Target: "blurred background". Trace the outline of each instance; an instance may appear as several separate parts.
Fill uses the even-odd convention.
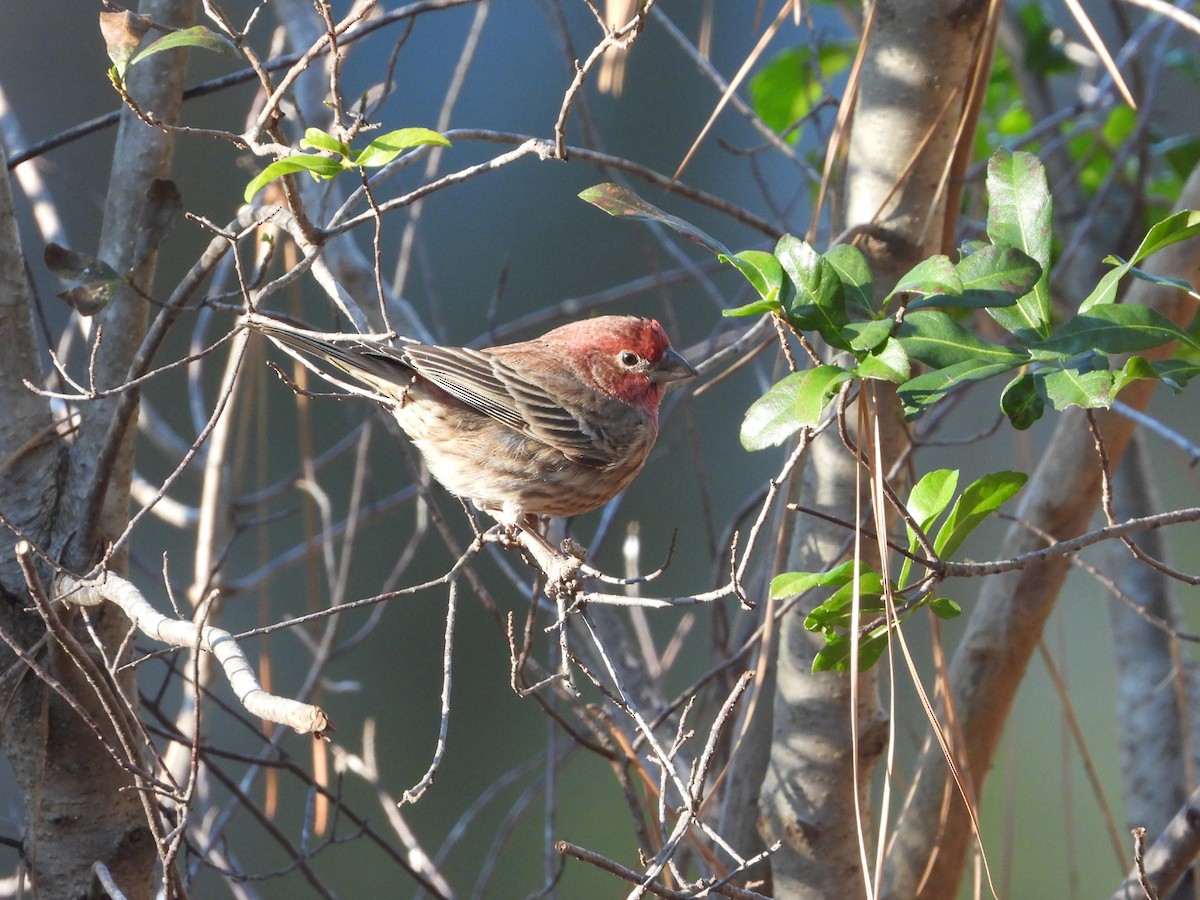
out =
[[[675,234],[658,240],[645,225],[614,220],[577,198],[578,191],[614,176],[585,160],[527,159],[432,194],[414,215],[386,217],[381,238],[384,281],[395,280],[406,226],[417,224],[400,292],[440,342],[485,344],[527,337],[594,310],[656,316],[694,362],[709,353],[732,328],[720,311],[750,299],[742,278]],[[413,459],[364,400],[312,399],[298,420],[294,395],[265,365],[264,355],[292,371],[286,358],[260,345],[250,359],[254,403],[239,408],[235,452],[257,461],[247,493],[293,477],[309,440],[318,455],[366,427],[320,475],[315,514],[300,493],[280,490],[245,516],[223,562],[222,627],[236,632],[329,606],[328,561],[296,554],[263,570],[264,562],[301,544],[314,519],[341,522],[361,503],[341,603],[438,577],[454,558],[427,524],[438,517],[463,545],[472,533],[460,506],[435,487],[431,510],[411,492]],[[509,647],[494,619],[463,585],[454,632],[452,709],[446,755],[434,786],[402,814],[428,853],[452,839],[442,869],[461,896],[524,897],[541,889],[545,877],[542,757],[548,746],[564,770],[551,834],[638,867],[633,840],[607,765],[577,751],[531,699],[517,697],[509,686]],[[395,90],[374,117],[386,127],[435,127],[468,38],[479,39],[448,125],[550,139],[576,57],[599,40],[595,18],[584,3],[527,0],[443,10],[419,17],[397,51],[404,25],[386,27],[353,47],[342,75],[347,99],[372,88],[395,52]],[[694,396],[671,397],[655,456],[618,506],[573,521],[571,531],[605,572],[623,574],[625,537],[636,524],[642,572],[671,563],[644,591],[657,597],[697,593],[725,583],[729,532],[782,464],[782,450],[747,454],[736,436],[745,409],[781,371],[770,353]],[[1028,676],[985,802],[985,843],[1004,896],[1098,896],[1122,876],[1055,690],[1043,666]],[[344,614],[338,636],[349,643],[323,673],[320,701],[335,719],[335,745],[351,755],[364,753],[364,729],[372,728],[379,785],[397,798],[423,775],[437,742],[447,588],[441,586]],[[0,71],[9,155],[118,107],[94,8],[59,1],[7,0],[0,38]],[[722,92],[654,18],[632,51],[619,97],[587,85],[570,119],[567,138],[671,177],[715,109]],[[722,111],[681,174],[682,183],[733,203],[784,231],[804,235],[836,107],[832,101],[804,121],[791,157],[774,149],[732,108]],[[1122,830],[1105,594],[1082,574],[1074,576],[1044,640],[1062,674],[1098,780]],[[335,817],[324,837],[306,831],[311,798],[301,779],[281,773],[275,823],[295,846],[325,845],[310,864],[343,897],[407,895],[415,888],[353,822]],[[42,154],[16,171],[36,171],[49,185],[68,247],[95,250],[116,130],[106,127]],[[187,211],[222,225],[231,219],[259,162],[224,141],[184,135],[177,142],[175,175]],[[729,80],[755,50],[770,15],[754,3],[664,2],[669,20],[694,43],[711,21],[707,62]],[[921,450],[917,469],[962,468],[962,482],[999,468],[1033,470],[1053,422],[1052,416],[1024,434],[1002,427],[976,445]],[[237,810],[225,835],[253,896],[307,895],[311,887],[255,817]],[[224,362],[219,357],[166,373],[146,387],[146,402],[168,427],[190,444],[208,416]],[[646,613],[660,652],[684,628],[685,648],[666,683],[681,692],[711,666],[709,648],[737,612],[729,598],[719,608]],[[150,519],[135,535],[133,575],[150,585],[167,580],[185,592],[194,560],[190,531]],[[639,194],[737,249],[773,247],[771,237],[704,205],[623,174]],[[839,8],[821,3],[778,30],[754,72],[788,49],[843,45],[855,38]],[[274,689],[284,695],[305,682],[310,654],[299,628],[248,641],[250,655],[270,656]],[[240,132],[255,89],[249,82],[186,103],[182,124]],[[209,238],[197,223],[184,220],[164,245],[157,283],[164,294],[183,275]],[[205,737],[229,753],[257,754],[262,744],[256,726],[214,704],[206,707]],[[1174,507],[1195,504],[1196,475],[1184,451],[1155,442],[1156,467]],[[983,386],[957,407],[945,430],[958,436],[987,432],[998,417],[998,387]],[[339,770],[336,749],[329,783],[381,833],[391,833],[373,787]],[[175,358],[225,332],[230,316],[206,311],[180,323],[163,358]],[[619,882],[572,861],[557,888],[563,898],[609,898],[625,893]],[[927,723],[901,666],[896,670],[900,756],[908,758]],[[494,560],[478,564],[500,609],[524,621],[530,594]],[[309,281],[275,302],[321,329],[344,330]],[[142,664],[142,690],[166,711],[180,702],[171,657]],[[37,264],[32,269],[47,333],[58,334],[69,317],[57,280]],[[1154,411],[1195,441],[1200,438],[1193,400],[1161,396]],[[498,145],[464,138],[442,154],[441,173],[494,157]],[[218,54],[193,53],[189,84],[227,74],[235,64]],[[1176,564],[1195,568],[1195,525],[1170,532]],[[19,797],[11,793],[0,806],[0,833],[15,838],[23,820]],[[1183,140],[1196,121],[1164,100],[1160,126]],[[159,484],[180,458],[154,450],[139,475]],[[1002,529],[998,523],[978,532],[963,556],[988,559]],[[280,749],[297,767],[310,768],[310,738],[288,735]],[[22,204],[22,235],[34,260],[44,239],[29,204]],[[211,871],[197,877],[193,897],[228,895],[226,880]],[[198,504],[199,480],[185,475],[168,495],[188,507]],[[393,193],[422,183],[423,162],[394,177]],[[945,591],[968,610],[978,585],[963,582]],[[243,22],[254,5],[229,1],[230,18]],[[823,95],[838,97],[845,70],[832,74]],[[1065,20],[1059,42],[1078,47],[1076,28]],[[1110,23],[1109,4],[1086,3],[1101,23]],[[263,23],[257,50],[268,56],[271,29]],[[684,260],[703,271],[700,278],[676,276]],[[251,799],[265,795],[262,777],[244,786]],[[913,620],[910,641],[928,641],[924,624]],[[529,571],[511,554],[503,559],[526,582]],[[1013,138],[995,123],[984,144]],[[354,485],[357,453],[367,460],[363,483]],[[353,236],[367,254],[372,236],[367,226]],[[256,515],[270,517],[269,528],[249,528]]]

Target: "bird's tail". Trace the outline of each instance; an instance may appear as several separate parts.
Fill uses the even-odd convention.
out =
[[[343,345],[327,341],[265,323],[260,320],[245,323],[250,327],[262,333],[275,342],[327,363],[333,367],[371,390],[367,392],[345,383],[319,367],[313,367],[322,377],[353,392],[377,399],[396,400],[400,390],[411,381],[413,370],[399,354],[389,348],[360,343]]]

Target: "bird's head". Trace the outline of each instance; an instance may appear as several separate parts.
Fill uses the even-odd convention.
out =
[[[567,324],[549,333],[580,355],[584,373],[595,382],[595,386],[605,393],[654,416],[668,384],[692,378],[697,374],[690,364],[674,349],[660,324],[652,319],[627,316],[602,316]]]

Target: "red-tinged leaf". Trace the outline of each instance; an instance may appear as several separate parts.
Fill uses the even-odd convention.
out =
[[[117,76],[122,79],[143,37],[149,28],[152,20],[147,16],[134,14],[125,9],[118,12],[103,12],[98,15],[101,34],[106,46],[106,51],[116,70]]]
[[[625,188],[613,183],[602,183],[588,188],[578,194],[580,198],[613,216],[661,222],[717,255],[728,257],[731,262],[735,256],[727,247],[698,228],[685,221],[662,210]]]

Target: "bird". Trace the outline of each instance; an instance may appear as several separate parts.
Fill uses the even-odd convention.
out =
[[[523,526],[543,516],[575,516],[599,507],[622,491],[642,469],[658,435],[658,409],[668,386],[695,377],[696,371],[672,345],[656,319],[611,315],[572,321],[529,340],[481,349],[413,343],[393,347],[364,341],[337,344],[256,317],[245,323],[281,345],[324,362],[370,390],[366,394],[387,408],[420,452],[433,478],[454,495],[467,500],[505,526]],[[323,368],[316,370],[336,383]]]

